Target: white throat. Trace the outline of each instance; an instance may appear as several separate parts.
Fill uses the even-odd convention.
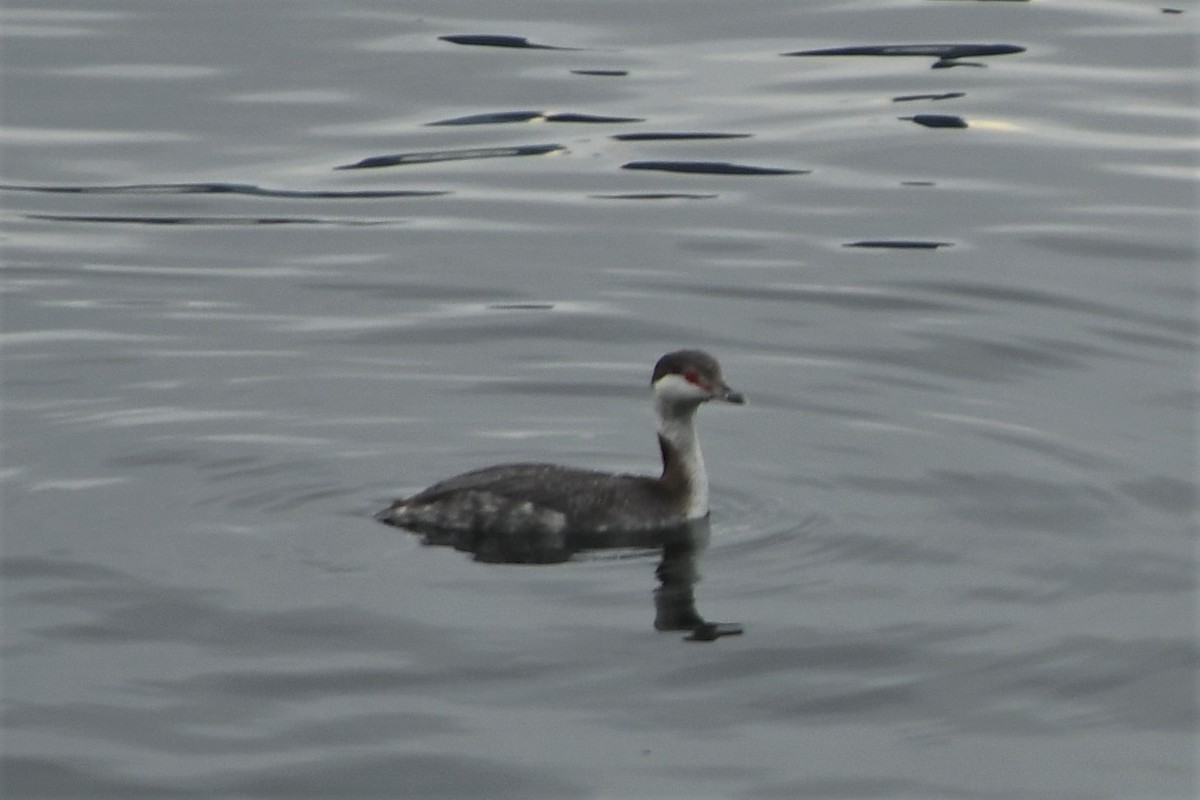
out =
[[[666,393],[655,392],[655,408],[657,419],[657,431],[678,461],[677,465],[685,477],[689,491],[685,503],[686,519],[700,519],[709,514],[709,484],[705,465],[694,426],[694,417],[698,404],[682,402]]]

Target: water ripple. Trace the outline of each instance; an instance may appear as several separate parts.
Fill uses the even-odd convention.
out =
[[[786,284],[749,286],[711,283],[696,284],[679,281],[638,281],[638,287],[668,292],[720,298],[736,298],[768,302],[803,303],[866,311],[890,312],[901,311],[920,313],[939,311],[962,311],[961,307],[937,301],[916,294],[862,286],[811,284]]]
[[[208,182],[202,183],[102,185],[44,186],[0,185],[0,191],[33,192],[56,194],[173,195],[208,194],[217,195],[237,195],[294,199],[371,199],[438,196],[450,193],[446,191],[415,190],[291,190],[266,188],[250,184]]]
[[[1020,286],[953,280],[907,280],[889,284],[917,290],[987,302],[1042,307],[1144,324],[1174,333],[1187,334],[1200,334],[1200,326],[1195,319],[1187,317],[1175,317],[1138,310],[1128,306],[1086,300],[1063,293]]]
[[[953,246],[951,242],[916,240],[863,240],[844,244],[845,247],[872,249],[895,249],[918,250],[934,250]]]
[[[623,164],[622,169],[635,170],[660,171],[679,173],[733,176],[768,176],[809,174],[811,170],[802,170],[746,165],[723,162],[683,161],[635,161]]]
[[[1074,444],[1064,437],[1042,430],[1001,420],[938,412],[925,412],[924,416],[972,430],[981,437],[1043,455],[1072,466],[1090,469],[1104,469],[1116,466],[1115,460]]]
[[[390,224],[384,221],[374,220],[274,216],[268,217],[212,216],[99,215],[70,214],[25,214],[26,219],[48,222],[92,223],[126,225],[173,226],[203,226],[224,227],[298,225],[311,226],[337,226],[358,227]]]
[[[919,114],[914,116],[900,117],[898,119],[906,121],[911,121],[919,125],[930,128],[953,129],[966,129],[969,125],[962,117],[954,115],[934,114]]]
[[[599,124],[644,122],[643,118],[616,116],[608,116],[568,112],[523,111],[507,111],[476,114],[428,123],[427,126],[463,126],[513,123],[537,121],[557,123],[582,123]]]
[[[545,155],[557,152],[563,152],[567,148],[557,144],[543,144],[502,147],[474,148],[467,149],[415,152],[368,157],[354,163],[334,167],[339,170],[365,169],[453,161]]]
[[[438,36],[440,40],[462,45],[504,48],[523,49],[558,50],[577,50],[578,48],[556,46],[534,43],[524,37],[509,35],[485,34],[453,34]]]
[[[937,58],[931,68],[940,69],[958,66],[986,66],[977,62],[963,62],[961,58],[1013,54],[1025,52],[1025,47],[1007,44],[907,44],[905,45],[874,45],[850,46],[783,53],[784,56],[867,56],[908,57],[931,56]]]
[[[975,472],[930,468],[923,476],[910,478],[890,478],[860,475],[844,475],[838,481],[843,485],[871,493],[940,498],[957,518],[991,528],[1087,535],[1101,529],[1102,524],[1120,510],[1118,497],[1086,481],[1037,479],[1003,472]]]
[[[678,141],[701,140],[713,140],[750,138],[754,134],[736,133],[698,132],[643,132],[635,133],[614,134],[611,138],[618,141],[635,141],[639,142],[650,141]]]

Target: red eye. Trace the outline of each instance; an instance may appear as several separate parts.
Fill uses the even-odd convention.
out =
[[[693,370],[689,370],[684,373],[685,380],[704,389],[704,384],[698,373]]]

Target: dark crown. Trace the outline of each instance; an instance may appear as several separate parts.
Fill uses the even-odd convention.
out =
[[[683,375],[689,371],[694,371],[708,383],[718,386],[721,382],[721,369],[715,358],[703,351],[691,349],[673,351],[661,357],[655,365],[652,375],[652,385],[664,376],[672,374]]]

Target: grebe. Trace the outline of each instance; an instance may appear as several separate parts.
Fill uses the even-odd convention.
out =
[[[707,518],[709,511],[709,482],[694,426],[694,416],[699,406],[712,399],[742,405],[746,400],[724,382],[720,366],[712,356],[700,350],[679,350],[660,357],[650,378],[663,468],[660,477],[608,473],[539,463],[522,463],[493,466],[445,479],[408,498],[399,500],[376,516],[380,521],[423,534],[426,544],[451,545],[485,562],[562,562],[581,549],[633,546],[662,547],[672,534],[686,531],[691,523]]]

